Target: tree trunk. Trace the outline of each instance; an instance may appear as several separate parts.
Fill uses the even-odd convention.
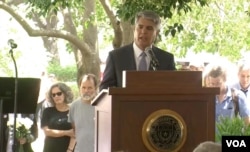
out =
[[[95,1],[92,1],[88,0],[84,2],[83,6],[85,7],[83,17],[83,24],[87,24],[87,29],[84,25],[83,28],[83,43],[86,43],[88,46],[89,50],[79,50],[81,54],[81,56],[79,64],[77,64],[78,71],[77,76],[78,81],[80,77],[84,74],[91,73],[96,75],[98,79],[99,82],[100,78],[100,64],[99,53],[97,49],[97,34],[98,36],[97,30],[95,14]]]
[[[122,45],[126,45],[131,43],[133,42],[134,34],[133,36],[134,32],[133,34],[134,29],[134,25],[133,27],[130,22],[126,21],[128,22],[122,22],[121,27],[122,25],[123,33],[126,33],[124,34],[123,35],[123,40]]]

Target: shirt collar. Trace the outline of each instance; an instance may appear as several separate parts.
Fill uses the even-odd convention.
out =
[[[134,53],[136,58],[140,58],[139,57],[141,54],[143,50],[142,50],[134,43],[133,42]],[[149,56],[149,52],[147,51],[145,51],[146,55]],[[152,46],[151,47],[152,49]]]
[[[220,102],[222,103],[225,102],[225,101],[229,102],[232,100],[228,100],[232,97],[232,93],[228,86],[227,87],[226,91],[227,89],[226,94],[226,96],[224,100],[223,101],[223,102]],[[218,96],[216,96],[216,103],[220,103],[219,101],[218,100]]]
[[[249,93],[248,92],[248,88],[247,90],[241,89],[240,90],[245,94]]]

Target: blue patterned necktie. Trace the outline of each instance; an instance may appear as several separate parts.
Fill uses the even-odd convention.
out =
[[[146,56],[147,56],[145,52],[142,52],[140,56],[141,56],[141,60],[139,61],[138,70],[139,71],[147,71],[147,67]]]

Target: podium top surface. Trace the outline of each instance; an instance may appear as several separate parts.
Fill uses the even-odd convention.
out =
[[[93,101],[91,105],[96,105],[98,100],[107,95],[214,95],[219,94],[220,90],[219,88],[214,88],[202,87],[202,71],[123,71],[123,87],[111,87],[108,89],[103,89],[96,97]]]

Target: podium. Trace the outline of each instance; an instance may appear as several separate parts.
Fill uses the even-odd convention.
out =
[[[176,152],[191,152],[200,143],[206,141],[215,141],[215,95],[219,93],[219,88],[206,88],[202,87],[202,73],[198,71],[124,71],[123,76],[123,87],[119,88],[111,88],[101,91],[92,102],[92,105],[95,106],[95,120],[96,124],[95,129],[95,152]]]

